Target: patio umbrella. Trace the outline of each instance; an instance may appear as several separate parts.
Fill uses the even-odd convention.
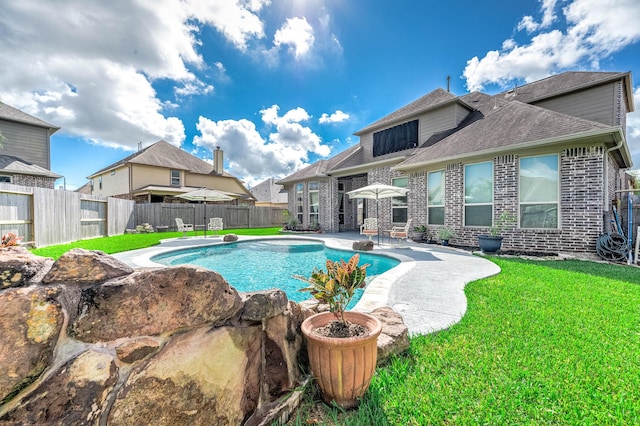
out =
[[[200,188],[200,189],[192,191],[179,195],[178,197],[192,201],[200,201],[204,203],[208,201],[230,201],[236,198],[221,191],[205,188]],[[207,223],[206,210],[206,204],[204,207],[204,237],[206,238]]]
[[[377,183],[375,183],[358,189],[350,191],[346,193],[350,198],[357,198],[376,199],[376,219],[378,219],[378,200],[380,199],[394,197],[401,197],[406,195],[409,191],[408,189],[394,186]],[[378,246],[380,242],[380,238],[379,225],[378,226]]]

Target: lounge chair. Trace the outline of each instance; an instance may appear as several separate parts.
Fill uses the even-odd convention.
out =
[[[209,222],[208,225],[208,230],[211,231],[216,231],[223,230],[223,219],[219,217],[212,217]]]
[[[370,241],[374,235],[378,235],[378,223],[377,218],[366,218],[360,228],[360,234],[368,236]]]
[[[186,238],[186,233],[189,231],[194,231],[194,225],[192,224],[184,224],[183,220],[180,218],[175,218],[176,223],[177,225],[177,229],[179,232],[183,232],[183,238]]]
[[[400,244],[400,240],[409,238],[409,230],[411,225],[412,219],[408,219],[408,220],[404,226],[394,226],[390,231],[390,238],[395,238],[398,240],[397,245],[398,247]]]

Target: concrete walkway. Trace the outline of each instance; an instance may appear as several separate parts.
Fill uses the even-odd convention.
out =
[[[389,306],[402,315],[411,335],[426,334],[446,328],[460,321],[467,308],[464,286],[471,281],[497,274],[500,270],[498,266],[483,258],[462,250],[438,246],[403,241],[400,248],[389,244],[374,245],[374,253],[384,254],[401,260],[400,265],[374,279],[367,287],[361,299],[354,309],[367,312],[382,306]],[[157,254],[184,248],[221,243],[221,237],[193,237],[164,240],[159,246],[115,254],[115,257],[133,267],[154,267],[163,266],[150,261],[151,257]],[[357,233],[339,233],[337,234],[320,234],[286,235],[270,237],[239,237],[240,241],[265,238],[307,238],[323,240],[327,246],[342,249],[351,249],[353,241],[362,239]]]

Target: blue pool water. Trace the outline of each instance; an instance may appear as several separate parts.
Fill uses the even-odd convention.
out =
[[[322,242],[295,240],[270,240],[250,241],[179,250],[154,256],[150,260],[168,266],[191,264],[203,267],[218,272],[239,292],[249,292],[277,288],[284,290],[290,300],[301,301],[312,297],[309,293],[297,291],[306,286],[304,282],[294,279],[293,275],[309,276],[315,267],[324,269],[326,260],[336,261],[341,259],[348,260],[355,252],[328,248]],[[360,253],[360,265],[367,264],[367,282],[399,264],[398,260],[385,256],[364,253]],[[353,307],[361,297],[363,290],[358,289],[349,307]]]

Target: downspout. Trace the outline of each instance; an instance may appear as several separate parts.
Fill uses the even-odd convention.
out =
[[[608,163],[609,153],[622,147],[624,139],[620,139],[616,145],[606,150],[604,154],[603,163],[603,178],[604,209],[603,213],[604,225],[604,233],[611,233],[611,227],[610,204],[608,182]]]

